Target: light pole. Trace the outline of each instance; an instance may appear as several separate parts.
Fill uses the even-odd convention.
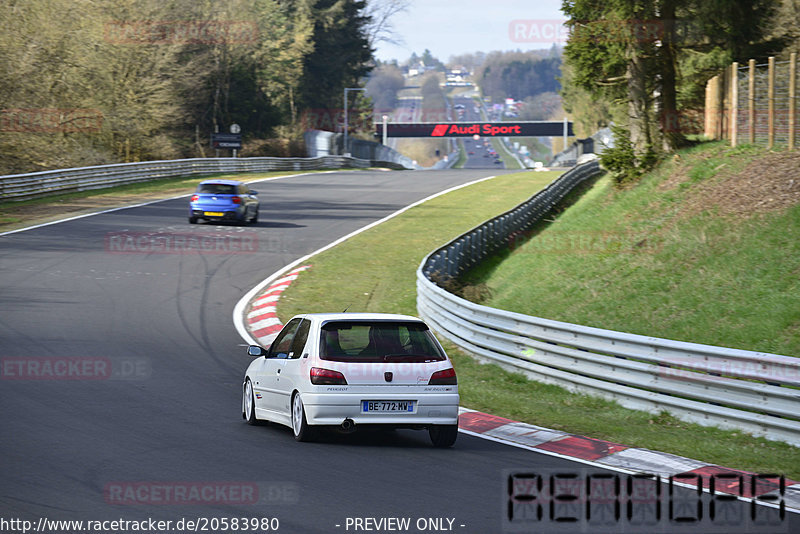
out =
[[[348,132],[349,128],[348,111],[348,91],[365,91],[365,88],[345,88],[344,91],[344,144],[343,149],[345,157],[351,155],[348,151]]]

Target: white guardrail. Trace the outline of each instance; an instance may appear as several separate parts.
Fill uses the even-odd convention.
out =
[[[322,156],[313,158],[286,158],[264,157],[242,158],[201,158],[127,163],[0,176],[0,200],[22,200],[55,194],[103,188],[138,182],[177,177],[235,173],[277,171],[301,171],[328,168],[365,168],[378,166],[396,169],[406,169],[403,165],[391,162],[366,160],[342,156]]]
[[[467,352],[543,382],[560,385],[570,390],[609,398],[626,407],[654,412],[667,411],[684,420],[729,429],[737,429],[800,446],[800,358],[683,342],[605,330],[539,318],[478,305],[448,292],[437,284],[457,276],[499,248],[507,245],[516,233],[531,227],[577,184],[602,172],[597,162],[591,162],[567,172],[545,189],[521,205],[481,225],[428,255],[417,270],[418,312],[437,332]]]

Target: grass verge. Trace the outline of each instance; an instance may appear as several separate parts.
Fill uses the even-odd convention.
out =
[[[553,180],[557,173],[524,172],[501,176],[433,199],[312,258],[313,268],[303,273],[283,295],[278,304],[278,315],[284,322],[297,313],[349,310],[404,313],[416,315],[415,271],[423,257],[437,247],[474,226],[516,205]],[[800,456],[797,448],[744,434],[684,423],[666,414],[654,415],[622,408],[615,403],[582,395],[571,394],[558,387],[531,382],[521,375],[508,372],[495,365],[483,365],[445,344],[457,369],[463,406],[538,425],[624,444],[667,452],[707,462],[754,472],[779,472],[795,479],[800,478]]]
[[[467,153],[462,139],[458,139],[457,142],[459,150],[459,154],[456,163],[454,163],[453,168],[463,168],[467,160]]]

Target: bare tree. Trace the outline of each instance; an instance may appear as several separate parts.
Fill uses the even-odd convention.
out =
[[[383,42],[395,44],[402,44],[402,37],[395,33],[390,20],[396,15],[407,10],[412,0],[368,0],[363,14],[371,19],[367,27],[367,35],[370,47],[374,49],[376,44]]]

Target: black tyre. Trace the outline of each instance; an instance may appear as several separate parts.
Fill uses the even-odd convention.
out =
[[[457,438],[458,432],[458,424],[453,425],[433,425],[429,427],[429,432],[430,438],[434,446],[440,448],[447,448],[453,446]]]
[[[193,216],[189,216],[188,220],[190,224],[196,224],[198,220],[198,218]]]

